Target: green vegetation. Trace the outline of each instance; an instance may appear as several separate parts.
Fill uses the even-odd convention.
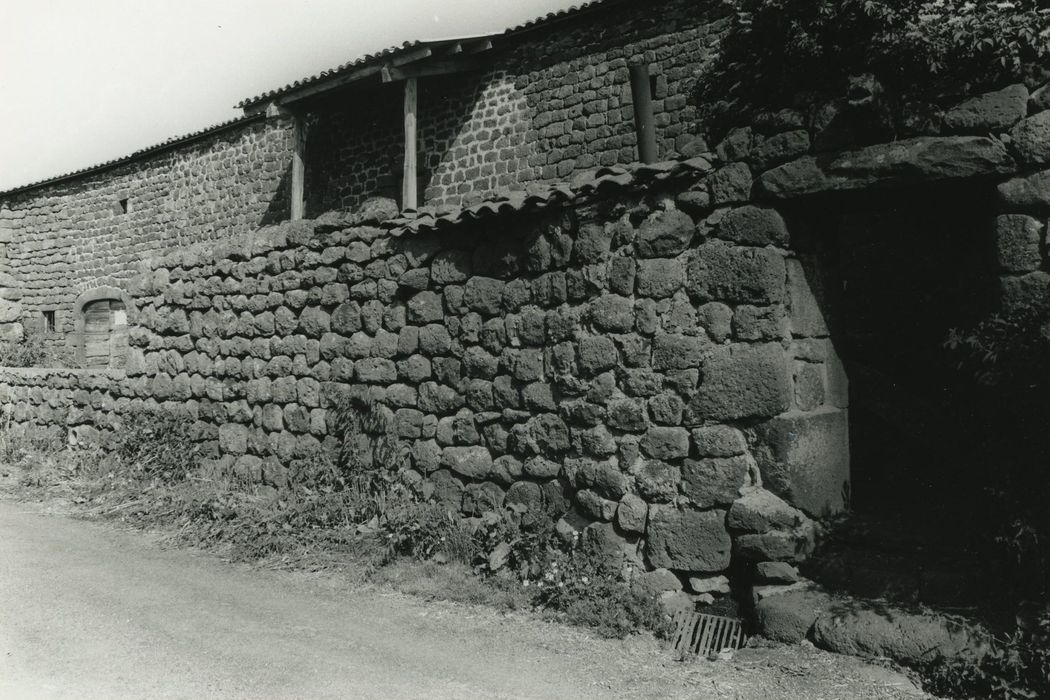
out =
[[[485,603],[506,609],[529,608],[610,637],[622,637],[644,629],[665,637],[671,623],[657,602],[629,586],[620,573],[577,537],[567,543],[557,536],[548,516],[535,517],[522,507],[494,505],[473,518],[438,503],[408,468],[403,444],[392,433],[388,409],[378,404],[348,403],[338,409],[342,447],[334,457],[321,451],[289,464],[287,485],[278,488],[250,483],[204,459],[194,439],[194,422],[188,417],[155,410],[123,414],[119,428],[97,445],[72,448],[57,440],[30,441],[0,430],[0,454],[7,464],[21,466],[24,495],[58,495],[83,505],[87,517],[117,518],[137,527],[162,529],[180,544],[212,548],[231,558],[269,566],[356,571],[364,579],[392,584],[408,592],[460,601]]]
[[[761,108],[790,106],[795,94],[808,92],[845,94],[847,76],[871,73],[896,95],[926,99],[958,85],[977,87],[1024,78],[1026,69],[1050,57],[1050,11],[1041,0],[731,0],[732,22],[718,53],[698,80],[697,103],[707,120],[715,124],[731,119],[739,124],[742,116]]]
[[[27,331],[19,338],[0,338],[0,367],[30,368],[35,367],[74,367],[75,363],[69,353],[62,350],[58,350],[44,342],[43,338],[36,332]]]

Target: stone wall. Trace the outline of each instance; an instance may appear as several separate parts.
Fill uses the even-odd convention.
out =
[[[290,121],[284,118],[246,120],[134,158],[128,162],[80,176],[0,197],[0,274],[0,322],[40,327],[43,310],[57,311],[54,341],[59,343],[75,329],[74,307],[79,294],[103,285],[122,287],[142,259],[193,245],[245,234],[264,224],[287,218],[287,171],[290,160]]]
[[[641,60],[651,65],[655,115],[662,159],[694,155],[707,148],[696,136],[695,109],[687,100],[696,74],[724,27],[723,12],[715,3],[663,0],[655,4],[623,3],[501,42],[496,58],[482,58],[488,65],[477,73],[422,79],[419,105],[421,204],[442,206],[472,203],[493,192],[570,179],[576,173],[600,166],[632,163],[637,159],[632,100],[628,77],[628,62]],[[402,151],[401,84],[393,83],[314,110],[315,123],[309,135],[311,212],[316,215],[331,209],[351,209],[369,195],[393,195],[400,190]]]
[[[17,430],[72,429],[78,441],[106,434],[126,408],[159,406],[192,413],[207,454],[221,467],[255,483],[282,486],[292,460],[338,446],[332,407],[347,397],[377,402],[408,449],[420,489],[450,507],[470,514],[494,504],[517,503],[555,519],[563,530],[580,530],[645,571],[652,585],[672,595],[690,579],[696,596],[728,592],[722,578],[734,560],[799,560],[812,545],[811,515],[840,511],[849,488],[845,379],[782,217],[774,209],[745,203],[746,190],[717,190],[713,201],[701,202],[695,180],[725,178],[702,157],[683,165],[612,173],[558,206],[554,194],[515,213],[471,220],[434,231],[397,223],[342,227],[309,221],[264,228],[235,242],[191,249],[156,260],[127,285],[135,306],[126,372],[3,370],[0,391]],[[680,177],[663,184],[647,178],[674,171]]]

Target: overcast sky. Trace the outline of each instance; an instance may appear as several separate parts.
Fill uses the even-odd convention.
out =
[[[85,167],[240,115],[233,105],[246,98],[358,57],[411,39],[432,39],[497,31],[558,9],[565,8],[581,0],[0,0],[0,188],[5,189]]]

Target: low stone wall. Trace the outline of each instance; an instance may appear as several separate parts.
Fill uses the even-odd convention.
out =
[[[191,412],[207,454],[225,468],[259,484],[282,485],[291,460],[337,446],[333,405],[349,395],[378,402],[408,449],[421,486],[449,507],[473,514],[485,504],[518,503],[586,532],[644,569],[670,569],[684,580],[725,574],[733,558],[798,560],[812,547],[812,529],[806,516],[841,511],[849,487],[845,379],[802,267],[789,250],[788,226],[775,210],[716,194],[714,212],[694,181],[711,169],[708,160],[695,159],[692,179],[642,185],[646,171],[614,173],[616,196],[578,196],[560,206],[553,191],[530,211],[458,223],[440,231],[302,222],[266,228],[236,243],[171,255],[132,280],[129,290],[135,304],[126,374],[6,369],[0,376],[0,394],[18,430],[69,426],[80,440],[111,429],[122,408],[163,406]]]

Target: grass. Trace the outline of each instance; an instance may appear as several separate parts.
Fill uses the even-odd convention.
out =
[[[0,460],[18,471],[15,494],[23,499],[63,499],[73,504],[77,515],[160,532],[163,539],[180,546],[202,547],[227,559],[268,568],[340,573],[356,581],[375,583],[424,598],[484,605],[503,611],[533,610],[547,618],[594,629],[600,636],[621,638],[643,630],[666,637],[669,620],[656,601],[632,590],[614,571],[607,570],[584,548],[559,548],[547,519],[531,521],[518,511],[497,509],[471,519],[449,511],[410,487],[399,471],[356,469],[349,475],[321,453],[289,465],[294,484],[279,489],[248,483],[200,458],[188,437],[193,423],[176,416],[144,415],[127,419],[119,442],[87,448],[55,447],[55,440],[28,440],[0,427]]]

